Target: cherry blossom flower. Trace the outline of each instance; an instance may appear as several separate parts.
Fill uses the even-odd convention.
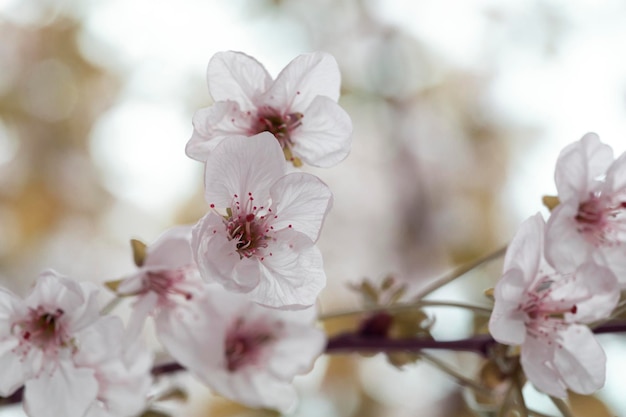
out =
[[[286,159],[299,166],[301,160],[311,165],[322,167],[330,167],[343,160],[350,151],[352,127],[350,117],[337,103],[340,87],[340,73],[335,59],[327,53],[317,52],[301,55],[289,63],[274,81],[263,66],[255,59],[242,53],[229,51],[215,54],[209,62],[207,76],[210,93],[215,102],[213,106],[199,110],[193,117],[194,132],[186,147],[187,155],[196,160],[205,161],[209,153],[226,137],[232,135],[251,136],[264,131],[272,133],[281,145]]]
[[[189,309],[193,298],[200,296],[205,289],[206,284],[202,281],[193,258],[190,244],[192,226],[177,226],[167,230],[152,244],[146,247],[145,257],[136,272],[122,281],[117,289],[119,295],[133,295],[137,296],[129,323],[128,336],[131,340],[136,337],[143,327],[147,316],[154,316],[158,336],[168,328],[161,325],[172,320],[179,326],[185,326],[184,322],[177,318],[181,316],[180,309]]]
[[[39,278],[29,296],[23,301],[6,290],[0,290],[0,375],[0,395],[5,396],[12,394],[20,385],[25,384],[24,407],[30,417],[82,417],[88,408],[97,398],[98,382],[92,369],[77,366],[73,359],[74,355],[81,350],[80,333],[100,319],[96,287],[86,283],[78,283],[47,270]]]
[[[609,146],[601,143],[597,135],[591,133],[586,135],[580,140],[564,148],[557,161],[555,177],[560,203],[554,210],[547,224],[546,247],[546,256],[549,262],[561,270],[572,269],[587,261],[594,261],[610,268],[615,272],[622,285],[626,284],[626,154],[613,161],[613,151]]]
[[[129,345],[122,343],[125,331],[121,321],[118,317],[108,316],[81,332],[81,348],[74,357],[74,363],[80,367],[93,369],[98,385],[97,399],[93,402],[84,417],[124,417],[135,416],[145,408],[149,390],[152,383],[150,371],[152,366],[152,354],[136,339]]]
[[[490,333],[499,342],[511,345],[521,345],[521,364],[527,377],[538,389],[557,397],[566,397],[566,388],[581,394],[590,394],[604,386],[606,355],[589,328],[583,324],[608,317],[618,302],[619,294],[616,278],[609,269],[590,262],[583,263],[572,272],[562,273],[556,271],[543,259],[545,222],[539,213],[523,223],[509,246],[504,263],[504,274],[495,289],[495,305],[489,324]]]
[[[296,308],[312,305],[326,282],[321,254],[315,245],[323,222],[332,202],[332,195],[327,185],[313,175],[297,172],[286,174],[280,146],[268,132],[250,137],[234,136],[220,143],[207,159],[205,175],[205,198],[212,210],[201,219],[193,229],[192,240],[193,253],[201,274],[206,281],[219,283],[230,291],[247,293],[253,301],[273,307]]]
[[[309,372],[316,358],[323,352],[325,344],[325,334],[313,325],[315,313],[313,308],[296,311],[286,311],[267,308],[250,301],[246,296],[227,292],[218,286],[213,285],[204,302],[196,304],[200,310],[194,315],[195,331],[174,327],[164,344],[187,369],[216,392],[228,398],[251,407],[270,408],[289,413],[295,408],[297,401],[296,391],[292,384],[293,377]]]

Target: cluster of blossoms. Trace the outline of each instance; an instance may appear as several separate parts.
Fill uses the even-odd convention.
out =
[[[138,414],[159,398],[150,392],[152,356],[140,340],[146,319],[152,318],[158,340],[173,359],[217,393],[248,406],[290,412],[298,402],[292,379],[309,371],[321,352],[361,347],[384,351],[397,333],[396,354],[415,342],[413,354],[438,345],[429,332],[432,322],[420,308],[421,299],[409,306],[418,310],[399,314],[407,305],[394,305],[405,291],[388,278],[379,290],[364,284],[362,290],[374,301],[376,313],[365,318],[357,332],[327,343],[324,333],[315,326],[315,303],[326,282],[322,257],[316,243],[333,200],[329,187],[316,176],[296,170],[304,163],[325,168],[341,162],[350,151],[351,120],[338,105],[340,74],[335,58],[320,52],[298,56],[273,80],[262,65],[253,58],[238,52],[217,53],[208,65],[208,85],[215,104],[196,113],[193,119],[194,132],[185,149],[188,155],[204,164],[204,193],[208,211],[195,225],[177,226],[165,231],[151,246],[132,241],[137,270],[118,281],[107,283],[117,296],[134,300],[127,324],[99,306],[97,286],[68,279],[52,271],[43,272],[29,295],[24,300],[0,288],[0,396],[18,395],[22,385],[24,409],[30,417],[129,417]],[[526,376],[537,388],[555,397],[565,397],[567,389],[587,395],[603,387],[606,357],[590,326],[612,316],[626,282],[626,154],[614,160],[611,148],[601,143],[596,135],[590,134],[562,150],[555,172],[559,203],[546,223],[540,213],[524,222],[506,252],[503,276],[494,290],[495,303],[489,324],[489,343],[521,346],[520,363]],[[415,361],[416,355],[394,355],[391,362],[401,365]],[[472,348],[458,341],[446,346],[486,353],[487,349]],[[434,303],[459,307],[459,303]]]
[[[539,389],[556,397],[566,397],[566,388],[583,395],[592,393],[604,386],[606,357],[602,348],[587,325],[610,317],[620,298],[620,289],[626,288],[626,153],[614,161],[612,149],[601,142],[595,134],[587,134],[581,140],[566,147],[558,158],[555,175],[559,204],[552,212],[547,224],[539,213],[523,223],[509,246],[504,263],[504,273],[495,290],[495,304],[489,325],[490,332],[497,341],[511,345],[521,345],[521,364],[528,379]]]
[[[134,416],[145,408],[149,399],[151,354],[142,347],[140,335],[147,317],[153,317],[158,338],[168,354],[216,392],[246,405],[288,411],[296,405],[296,393],[291,383],[295,376],[309,371],[327,343],[324,333],[315,327],[315,303],[326,282],[321,253],[315,245],[333,197],[327,185],[314,175],[293,170],[304,162],[325,168],[344,160],[350,149],[352,125],[347,113],[337,105],[341,76],[333,56],[318,52],[298,56],[273,80],[257,60],[236,51],[215,54],[208,66],[208,84],[215,105],[198,111],[193,119],[194,133],[187,146],[188,156],[205,163],[205,196],[209,206],[207,214],[194,226],[178,226],[166,231],[150,246],[134,241],[136,271],[112,285],[119,297],[134,297],[132,312],[126,327],[117,316],[101,313],[96,286],[79,283],[50,272],[42,273],[31,293],[23,302],[9,292],[0,289],[0,395],[9,396],[24,384],[24,410],[31,417]]]

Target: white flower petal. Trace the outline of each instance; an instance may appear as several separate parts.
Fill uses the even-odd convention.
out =
[[[198,110],[194,115],[192,121],[194,128],[193,134],[186,146],[185,153],[191,158],[202,162],[206,161],[210,153],[226,136],[239,135],[247,136],[251,131],[253,119],[253,115],[241,111],[239,105],[233,101],[220,101],[209,107]]]
[[[303,233],[313,241],[316,241],[325,218],[332,205],[332,194],[328,186],[315,176],[307,173],[291,173],[280,178],[269,190],[276,219],[271,223],[275,230],[279,230],[290,227],[294,230]]]
[[[546,228],[546,232],[545,255],[548,262],[556,269],[564,273],[572,272],[581,264],[590,259],[593,247],[586,239],[584,235],[578,231],[575,217],[579,207],[572,202],[570,203],[565,202],[556,207],[549,218]]]
[[[211,59],[208,65],[207,74],[207,80],[211,96],[215,101],[234,100],[245,110],[253,108],[256,98],[263,93],[270,87],[272,80],[270,76],[262,65],[254,58],[240,52],[230,51],[216,53]]]
[[[219,315],[210,304],[212,295],[204,291],[190,302],[173,310],[163,311],[155,320],[158,338],[170,355],[175,358],[178,362],[205,381],[208,374],[223,363],[223,354],[226,322],[219,319]],[[220,289],[220,295],[224,297],[224,290]]]
[[[96,399],[98,388],[98,384],[93,370],[88,368],[76,368],[69,360],[61,360],[53,373],[44,372],[37,378],[27,381],[25,385],[24,402],[24,407],[28,415],[32,417],[83,417],[88,408]]]
[[[626,289],[626,249],[625,243],[616,244],[612,246],[605,246],[593,252],[592,257],[593,261],[610,269],[615,274],[622,289]]]
[[[558,158],[555,171],[555,181],[561,202],[573,201],[578,202],[587,198],[597,185],[598,177],[603,176],[613,161],[613,152],[611,147],[600,142],[598,136],[593,133],[588,133],[580,140],[568,146],[562,150]]]
[[[207,160],[205,168],[205,199],[209,204],[213,204],[218,208],[232,207],[235,194],[242,205],[248,204],[250,192],[254,199],[262,204],[267,202],[271,185],[284,174],[285,168],[284,155],[282,150],[273,135],[267,131],[251,137],[233,136],[223,141],[216,147]]]
[[[516,268],[523,272],[525,282],[528,287],[536,278],[539,267],[541,263],[543,251],[544,220],[539,212],[522,223],[508,247],[505,257],[504,264],[504,272]]]
[[[288,333],[289,337],[282,338],[273,346],[274,354],[268,361],[268,367],[273,374],[281,378],[293,378],[294,375],[303,374],[309,371],[312,367],[316,358],[320,356],[323,352],[326,344],[326,337],[324,332],[315,328],[313,323],[286,323],[285,331]]]
[[[525,313],[519,310],[519,303],[523,298],[527,290],[523,272],[516,268],[508,270],[500,280],[496,286],[494,295],[495,301],[494,308],[489,321],[489,331],[498,342],[511,345],[519,345],[523,343],[526,337]]]
[[[332,55],[322,52],[314,52],[307,54],[300,55],[293,60],[282,70],[269,90],[263,97],[263,104],[279,109],[287,109],[287,112],[303,112],[317,96],[324,96],[337,103],[340,92],[341,77],[337,63]]]
[[[17,338],[8,338],[0,341],[0,369],[2,369],[2,373],[0,375],[0,396],[6,397],[14,393],[24,382],[28,376],[24,364],[20,359],[20,357],[14,354],[11,350],[18,346],[19,342]]]
[[[606,189],[612,194],[619,193],[623,198],[626,193],[626,151],[618,158],[612,163],[606,174]]]
[[[348,114],[335,102],[324,96],[317,96],[303,113],[302,125],[293,133],[292,138],[294,143],[293,150],[294,154],[308,164],[324,168],[334,166],[346,158],[351,149],[352,122]]]
[[[559,333],[562,347],[557,347],[554,352],[554,363],[562,379],[570,390],[584,395],[591,394],[600,389],[604,385],[605,375],[606,355],[589,328],[582,325],[572,325]]]
[[[170,228],[160,235],[154,243],[148,246],[144,266],[147,267],[156,267],[166,269],[176,269],[191,264],[193,260],[190,244],[192,225],[184,225]]]
[[[585,300],[576,303],[576,314],[566,314],[566,319],[571,322],[575,321],[581,323],[586,323],[607,318],[612,312],[619,300],[620,296],[620,292],[616,277],[608,268],[600,266],[592,262],[588,262],[581,265],[575,272],[575,286],[585,291],[587,295]],[[555,295],[555,299],[559,297],[563,298],[563,295]]]
[[[261,263],[261,279],[257,286],[249,293],[249,297],[254,301],[260,304],[281,309],[298,309],[313,305],[326,283],[326,276],[323,269],[323,261],[319,249],[304,235],[288,229],[277,233],[278,240],[267,249],[272,255],[267,255]]]
[[[552,361],[554,356],[554,352],[556,348],[556,344],[554,339],[550,339],[551,344],[548,344],[546,338],[539,339],[534,337],[528,337],[522,346],[521,353],[521,365],[529,381],[533,383],[539,390],[555,397],[564,398],[567,396],[566,387]]]

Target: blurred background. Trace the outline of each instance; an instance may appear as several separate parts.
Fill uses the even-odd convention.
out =
[[[274,75],[299,53],[325,49],[337,58],[343,78],[341,103],[355,123],[352,153],[343,163],[329,170],[306,169],[328,182],[336,198],[320,240],[329,282],[320,302],[323,313],[359,307],[359,296],[347,287],[366,278],[377,283],[390,274],[416,292],[455,266],[475,259],[506,245],[523,219],[541,210],[541,195],[554,194],[553,170],[560,148],[593,130],[619,154],[626,149],[626,3],[620,0],[283,0],[0,0],[0,283],[23,295],[42,269],[53,268],[76,279],[100,282],[118,278],[134,270],[128,242],[132,237],[151,242],[169,225],[196,222],[207,209],[202,197],[202,166],[186,157],[183,149],[192,132],[191,119],[196,109],[212,104],[205,78],[206,63],[216,51],[239,50],[257,58]],[[320,358],[312,374],[297,381],[303,399],[296,416],[471,416],[479,407],[450,378],[423,362],[395,369],[380,355],[370,358],[338,356]],[[579,416],[626,415],[624,337],[601,336],[609,357],[607,387],[591,399],[576,398]],[[432,294],[432,299],[490,303],[482,294],[498,280],[501,263],[497,261]],[[167,408],[176,416],[265,416],[216,398],[193,382],[185,381],[192,399],[188,405]],[[483,325],[462,311],[437,309],[433,336],[443,339],[465,337]],[[473,355],[438,355],[442,360],[471,377],[481,365]],[[557,414],[545,399],[528,388],[528,400],[534,408]],[[0,416],[21,415],[17,410],[0,409]]]

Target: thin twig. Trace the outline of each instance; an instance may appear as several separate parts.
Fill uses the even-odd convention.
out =
[[[554,396],[549,396],[549,397],[553,403],[557,408],[562,415],[564,417],[575,417],[574,415],[565,401],[559,398],[553,397]]]
[[[478,393],[491,397],[493,396],[493,392],[488,388],[464,376],[450,367],[444,362],[437,358],[425,352],[420,352],[420,357],[434,366],[445,373],[451,376],[461,385],[469,388]]]
[[[389,306],[378,306],[359,309],[349,310],[320,315],[319,320],[323,321],[347,316],[384,311],[389,313],[408,310],[419,309],[425,307],[453,307],[466,309],[482,315],[490,315],[493,311],[489,308],[480,306],[476,306],[452,301],[418,301],[411,303],[401,303]]]
[[[521,367],[519,367],[516,372],[513,379],[513,384],[515,388],[518,400],[518,411],[520,411],[523,417],[528,417],[529,413],[525,401],[522,390],[523,386],[522,380]]]
[[[503,256],[506,252],[508,245],[507,245],[491,253],[468,264],[459,266],[447,274],[439,278],[428,286],[420,291],[418,293],[414,298],[416,299],[420,299],[435,291],[436,290],[460,277],[481,265]]]

